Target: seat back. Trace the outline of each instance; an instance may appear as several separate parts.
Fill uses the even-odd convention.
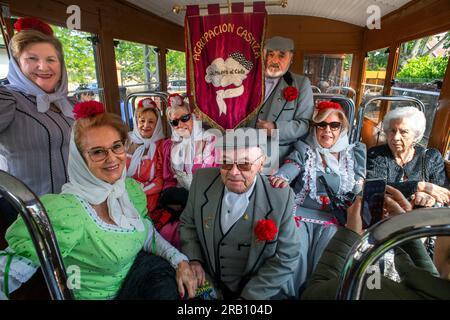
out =
[[[366,272],[370,266],[374,265],[378,260],[382,256],[388,251],[401,244],[418,238],[422,238],[434,236],[450,236],[450,208],[427,208],[425,209],[416,209],[404,215],[398,215],[381,221],[371,227],[363,234],[358,242],[354,244],[346,259],[344,267],[340,279],[337,298],[340,299],[352,300],[361,298],[361,292],[367,282],[367,277],[371,275],[371,272]]]
[[[157,105],[160,112],[160,118],[161,116],[163,130],[165,137],[170,137],[171,134],[167,119],[166,112],[168,105],[168,98],[169,94],[167,92],[147,91],[137,92],[127,95],[125,101],[125,105],[124,109],[126,122],[131,130],[133,126],[131,120],[134,114],[134,112],[140,99],[149,98],[153,99]]]
[[[346,86],[332,86],[327,88],[325,93],[336,94],[344,95],[345,96],[351,98],[355,103],[356,97],[356,92],[353,88]]]
[[[39,260],[44,278],[48,288],[51,298],[59,300],[73,299],[73,295],[67,284],[67,276],[56,238],[49,219],[43,206],[36,195],[21,181],[4,171],[0,170],[0,194],[4,200],[8,201],[15,212],[20,214],[30,234],[30,236],[35,247],[37,256]],[[2,237],[4,240],[4,233]]]
[[[356,116],[356,124],[354,128],[354,133],[352,136],[352,143],[359,141],[363,138],[362,141],[367,144],[368,149],[370,144],[374,141],[378,141],[378,145],[384,142],[379,138],[379,130],[373,130],[371,126],[380,128],[383,119],[376,121],[372,116],[371,121],[367,121],[368,119],[365,115],[366,111],[370,109],[367,107],[374,103],[384,101],[389,102],[387,112],[388,112],[392,105],[392,102],[397,102],[408,103],[408,106],[413,106],[424,112],[425,108],[424,104],[418,99],[413,97],[403,96],[379,96],[369,99],[362,103],[358,109],[358,112]],[[363,130],[364,125],[368,124],[369,128]],[[369,134],[378,135],[370,137]],[[378,114],[376,116],[378,119]]]

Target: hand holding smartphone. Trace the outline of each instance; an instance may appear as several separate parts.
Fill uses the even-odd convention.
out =
[[[381,220],[383,215],[383,211],[384,199],[386,188],[386,181],[383,179],[366,179],[364,183],[363,190],[363,195],[361,209],[361,216],[363,224],[364,229],[369,227]]]

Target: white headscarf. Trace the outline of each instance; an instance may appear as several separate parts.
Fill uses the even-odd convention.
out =
[[[11,59],[9,59],[9,69],[7,77],[10,84],[8,86],[29,95],[36,97],[37,111],[43,113],[47,112],[51,103],[55,103],[66,117],[74,118],[72,110],[73,110],[73,106],[68,99],[68,80],[64,60],[61,61],[61,79],[54,93],[47,93],[24,75],[12,54],[11,47],[9,48]]]
[[[124,168],[121,178],[113,184],[108,183],[99,179],[92,174],[88,168],[83,158],[78,150],[74,141],[74,130],[72,130],[69,151],[68,168],[69,182],[62,186],[62,193],[72,194],[78,196],[91,204],[98,205],[106,200],[107,202],[109,216],[119,227],[130,230],[134,227],[139,231],[144,231],[144,224],[138,212],[129,199],[128,194],[125,188],[126,170]]]
[[[321,171],[325,172],[322,161],[320,161],[322,154],[328,167],[336,174],[340,175],[339,164],[338,159],[331,153],[338,153],[346,149],[349,145],[348,140],[348,136],[346,131],[340,134],[339,138],[331,148],[325,148],[320,145],[317,139],[316,130],[312,130],[306,139],[306,141],[312,148],[316,153],[316,168]]]
[[[151,137],[147,139],[142,137],[138,130],[137,121],[137,108],[135,111],[133,118],[133,131],[129,133],[129,137],[132,142],[140,145],[135,151],[132,156],[131,161],[129,167],[127,171],[127,175],[131,177],[135,174],[137,170],[139,171],[142,158],[146,149],[149,149],[148,154],[152,160],[156,151],[156,142],[164,138],[165,138],[163,131],[161,120],[161,116],[158,109],[154,108],[157,114],[157,121],[155,129]],[[151,173],[150,180],[154,175],[154,169]],[[144,110],[149,108],[144,108]]]
[[[173,128],[171,139],[173,142],[171,150],[171,160],[172,168],[176,171],[183,171],[191,174],[195,155],[195,147],[197,142],[201,141],[205,138],[203,134],[202,122],[197,120],[194,114],[191,114],[193,122],[193,127],[191,135],[188,137],[183,137],[176,133],[176,132]]]

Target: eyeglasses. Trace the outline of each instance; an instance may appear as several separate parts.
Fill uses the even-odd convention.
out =
[[[323,121],[319,123],[316,123],[315,126],[319,128],[321,130],[325,130],[328,125],[332,131],[336,131],[341,129],[342,124],[339,122],[332,122],[328,123],[328,122]]]
[[[178,126],[179,122],[180,121],[184,123],[188,122],[191,118],[191,114],[187,114],[185,115],[184,115],[178,119],[170,120],[169,123],[174,127]]]
[[[264,156],[262,155],[260,156],[252,162],[238,163],[234,162],[232,163],[228,163],[224,162],[221,166],[221,169],[226,170],[231,170],[236,163],[236,165],[239,171],[250,171],[252,167],[253,164],[262,157]]]
[[[114,143],[112,147],[108,148],[97,147],[89,150],[87,152],[91,160],[95,162],[99,162],[104,160],[108,157],[110,149],[114,154],[119,155],[124,154],[126,150],[124,143],[122,141],[118,141]]]

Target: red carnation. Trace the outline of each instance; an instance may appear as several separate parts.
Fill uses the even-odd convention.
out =
[[[138,108],[157,108],[157,106],[155,102],[150,98],[147,98],[140,100],[138,104]]]
[[[76,104],[73,109],[73,113],[76,121],[77,120],[83,118],[92,117],[94,116],[105,112],[105,108],[102,103],[101,103],[97,101],[89,101],[87,102],[81,102]]]
[[[30,30],[30,29],[39,31],[47,35],[52,36],[53,36],[53,31],[51,27],[46,23],[38,19],[34,18],[24,17],[25,18],[20,18],[14,23],[14,27],[17,32],[21,32],[23,30]]]
[[[277,227],[274,221],[270,219],[263,219],[258,221],[256,226],[255,228],[255,232],[256,236],[259,241],[270,241],[274,240],[276,235],[278,231]]]
[[[178,106],[182,106],[183,104],[184,99],[180,94],[174,93],[172,94],[170,94],[168,98],[168,105],[169,107]]]
[[[330,109],[334,109],[343,111],[343,110],[342,106],[339,103],[335,102],[327,101],[323,101],[319,103],[317,107],[318,110]]]
[[[298,96],[298,91],[295,87],[291,86],[287,86],[283,91],[283,95],[287,102],[295,100]]]

